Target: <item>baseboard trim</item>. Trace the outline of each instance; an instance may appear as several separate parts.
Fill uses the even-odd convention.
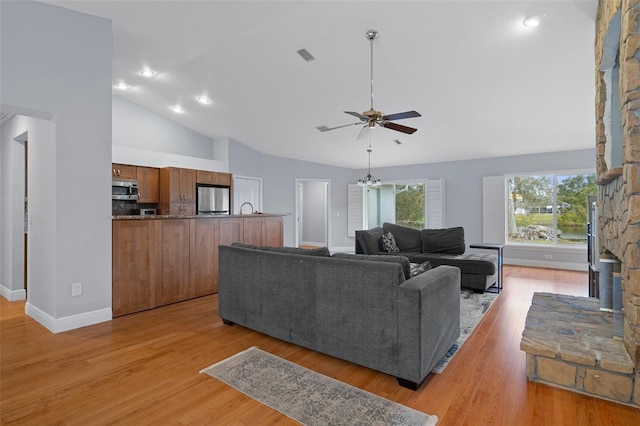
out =
[[[28,302],[25,304],[25,313],[53,333],[59,333],[87,326],[112,320],[112,312],[111,308],[107,308],[99,310],[59,318],[55,318]]]
[[[302,246],[310,246],[325,247],[327,243],[321,242],[304,241],[299,244]]]
[[[24,289],[16,290],[11,290],[0,283],[0,295],[6,299],[10,302],[21,300],[26,300],[26,292]]]
[[[329,249],[332,254],[335,253],[341,252],[342,253],[355,253],[355,251],[354,247],[348,246],[350,247],[330,247]]]
[[[586,261],[583,263],[559,262],[523,259],[511,258],[503,258],[503,264],[508,265],[534,267],[556,269],[564,270],[583,271],[588,271],[588,265]]]

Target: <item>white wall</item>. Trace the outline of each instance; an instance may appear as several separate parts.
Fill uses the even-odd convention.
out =
[[[24,243],[22,203],[25,191],[24,178],[26,172],[25,167],[25,150],[24,139],[27,132],[16,130],[22,117],[16,116],[1,127],[0,146],[0,198],[6,206],[0,210],[0,293],[10,301],[26,299],[24,276]]]
[[[109,196],[111,175],[111,21],[36,2],[19,2],[0,2],[1,49],[2,53],[0,92],[3,111],[20,111],[26,115],[50,116],[55,125],[54,141],[37,141],[29,150],[29,187],[33,211],[29,246],[43,250],[29,266],[28,276],[27,313],[54,332],[111,319],[111,209]],[[83,283],[83,296],[71,297],[72,283]],[[1,209],[3,217],[10,207],[3,202]],[[38,132],[30,129],[30,140]]]

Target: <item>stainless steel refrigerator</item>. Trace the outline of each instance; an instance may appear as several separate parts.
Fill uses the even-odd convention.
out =
[[[197,214],[200,215],[226,215],[230,214],[230,188],[210,185],[197,184],[196,198]]]

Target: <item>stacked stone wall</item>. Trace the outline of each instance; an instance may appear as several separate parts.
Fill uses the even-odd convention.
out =
[[[596,59],[596,138],[598,182],[600,186],[600,193],[598,198],[599,220],[599,240],[601,256],[606,257],[614,256],[621,261],[621,273],[623,284],[624,344],[634,363],[636,372],[640,371],[640,0],[600,0],[596,25],[595,55]],[[606,83],[600,67],[603,58],[605,37],[615,16],[620,11],[621,32],[619,49],[620,75],[620,98],[622,126],[622,168],[608,168],[605,159],[605,147],[608,142],[605,132],[604,114],[606,99]]]

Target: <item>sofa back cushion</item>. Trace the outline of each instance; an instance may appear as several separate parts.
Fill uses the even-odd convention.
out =
[[[454,228],[440,229],[423,229],[421,232],[422,252],[429,253],[442,253],[460,255],[465,252],[465,248],[464,231],[463,227],[452,227]]]
[[[383,225],[383,230],[385,234],[391,232],[394,236],[397,247],[399,248],[401,252],[418,252],[422,251],[421,232],[419,229],[411,228],[404,226],[385,222]]]
[[[360,260],[382,262],[397,263],[402,266],[405,280],[411,278],[411,266],[410,262],[408,258],[404,256],[388,255],[366,255],[360,254],[340,253],[336,253],[331,256],[337,258],[345,259]]]
[[[373,254],[377,253],[381,251],[380,242],[381,238],[384,233],[383,229],[379,227],[376,227],[369,230],[360,230],[355,232],[356,240],[356,253],[363,254]]]
[[[327,247],[322,247],[311,249],[305,249],[293,247],[271,246],[259,246],[236,242],[234,242],[230,246],[238,247],[254,249],[276,252],[284,253],[305,255],[314,256],[331,256],[330,252]]]

